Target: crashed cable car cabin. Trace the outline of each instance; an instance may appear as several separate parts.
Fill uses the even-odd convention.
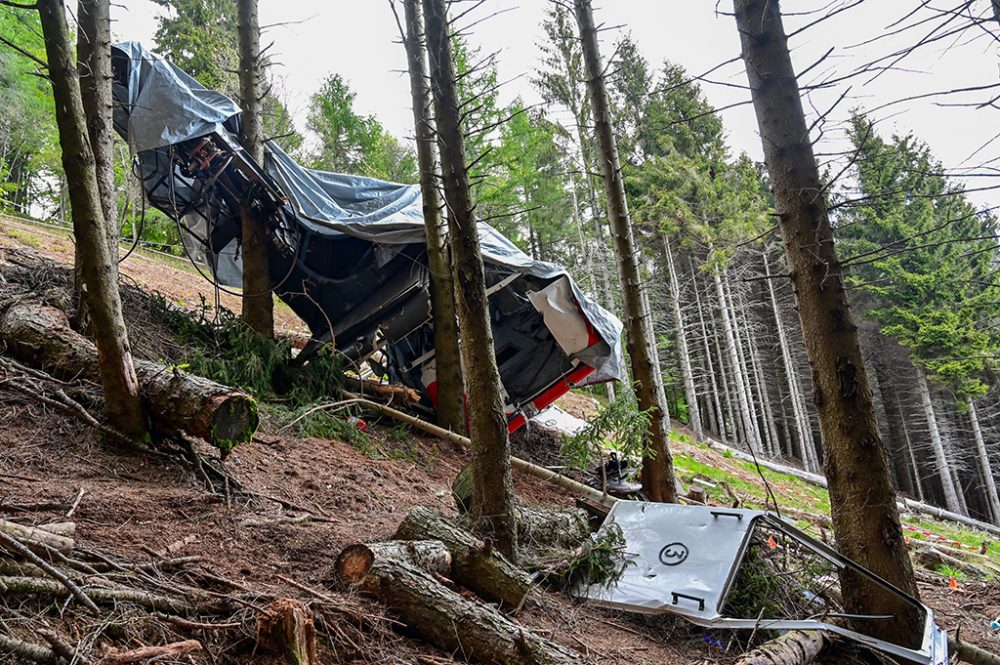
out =
[[[225,286],[241,286],[240,207],[244,204],[267,227],[270,277],[274,292],[308,325],[313,336],[303,355],[329,342],[357,368],[367,363],[378,375],[421,392],[427,405],[433,407],[436,392],[434,348],[420,187],[303,168],[272,141],[265,142],[265,164],[257,164],[240,146],[240,108],[222,93],[210,90],[164,59],[133,42],[113,46],[115,129],[129,144],[147,201],[177,222],[188,256],[208,279]],[[497,362],[505,394],[510,432],[573,387],[622,378],[621,322],[584,295],[562,267],[531,259],[488,224],[479,224]]]

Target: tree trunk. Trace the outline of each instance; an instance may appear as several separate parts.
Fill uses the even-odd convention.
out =
[[[446,652],[461,653],[464,660],[507,665],[542,665],[579,664],[584,660],[577,654],[538,636],[510,619],[493,607],[465,597],[441,584],[428,574],[402,562],[375,558],[366,576],[359,585],[362,590],[377,597],[405,624],[405,629]]]
[[[756,443],[755,452],[761,452],[765,454],[767,449],[766,442],[762,436],[758,414],[758,407],[759,401],[754,398],[751,382],[751,373],[744,350],[743,341],[737,314],[737,309],[732,294],[728,271],[724,271],[722,275],[723,295],[723,303],[727,307],[734,337],[736,357],[738,368],[735,376],[745,396],[747,406],[745,426],[747,430],[747,436]]]
[[[643,300],[643,288],[639,263],[639,252],[634,240],[611,118],[611,114],[590,0],[574,0],[575,11],[582,41],[592,108],[601,155],[601,161],[610,225],[615,243],[623,301],[627,346],[639,409],[650,411],[649,454],[643,459],[642,482],[647,499],[653,501],[674,502],[676,498],[672,458],[668,446],[668,437],[671,427],[665,396],[654,373],[656,366],[655,349],[652,345],[651,315]]]
[[[918,594],[912,567],[905,548],[889,471],[888,454],[880,437],[856,328],[850,313],[818,171],[777,0],[734,0],[736,19],[764,153],[780,223],[807,350],[814,376],[814,395],[825,453],[824,466],[830,492],[833,522],[840,552],[912,596]],[[899,618],[889,622],[868,622],[859,628],[878,637],[912,645],[920,618],[909,602],[865,582],[847,570],[840,572],[847,613],[886,614]]]
[[[504,398],[497,365],[477,224],[466,162],[460,105],[455,85],[455,73],[446,0],[423,0],[425,27],[447,206],[461,335],[460,344],[469,403],[469,424],[475,480],[473,515],[477,523],[477,531],[508,557],[516,559],[517,548],[507,420],[504,411]]]
[[[180,432],[199,437],[224,450],[249,441],[258,425],[257,406],[253,399],[245,394],[209,380],[144,360],[135,360],[135,369],[141,398],[148,409],[154,431],[166,436],[175,436]],[[65,315],[61,310],[31,302],[21,302],[10,307],[0,318],[0,338],[5,342],[10,353],[66,379],[97,379],[100,367],[99,352],[89,340],[71,329]]]
[[[1000,525],[1000,500],[989,456],[978,417],[974,399],[970,396],[966,398],[977,452],[977,457],[983,482],[984,491],[992,516],[992,520],[994,524]]]
[[[689,424],[695,435],[696,440],[700,442],[704,439],[701,416],[688,348],[685,322],[680,302],[680,287],[668,237],[664,233],[662,237],[669,276],[670,296],[676,330],[677,353],[679,359],[686,399],[688,406]]]
[[[708,330],[705,319],[698,285],[696,280],[694,263],[689,260],[692,278],[694,282],[693,286],[699,318],[704,356],[706,360],[706,368],[709,378],[716,419],[717,434],[723,443],[727,443],[727,432],[725,418],[720,399],[720,395],[709,340]]]
[[[454,280],[451,271],[446,223],[442,214],[443,208],[436,179],[438,171],[432,110],[431,92],[427,82],[429,77],[426,48],[423,39],[423,30],[420,0],[404,0],[406,35],[404,40],[408,64],[422,196],[430,281],[430,295],[434,335],[434,363],[437,424],[455,432],[463,433],[465,429],[463,400],[464,390],[455,299]]]
[[[770,393],[759,358],[758,347],[755,341],[756,336],[751,332],[746,310],[742,310],[744,325],[748,332],[747,341],[750,365],[762,409],[762,416],[765,429],[767,454],[772,458],[781,454],[781,447],[775,424],[776,418],[772,408]]]
[[[957,489],[951,476],[950,467],[945,451],[925,373],[919,366],[916,370],[917,376],[917,384],[928,425],[929,436],[935,457],[936,466],[943,490],[946,508],[954,513],[964,514],[959,501]]]
[[[770,272],[766,251],[763,260],[771,302],[777,330],[780,349],[792,405],[795,427],[800,450],[800,458],[807,471],[818,472],[819,466],[812,437],[811,427],[805,405],[801,387],[792,357],[787,337],[784,328],[784,324]]]
[[[96,175],[112,264],[117,275],[118,235],[113,147],[114,143],[111,50],[110,0],[78,0],[77,67],[80,79],[81,96],[92,150],[94,154]]]
[[[146,426],[124,320],[114,263],[107,241],[107,230],[95,168],[95,160],[87,133],[79,82],[62,0],[41,0],[37,3],[45,42],[49,73],[53,88],[64,170],[67,177],[73,210],[74,237],[79,248],[83,279],[87,288],[106,409],[111,423],[125,434],[139,439],[146,435]]]
[[[759,441],[755,436],[750,409],[750,404],[742,374],[741,366],[734,327],[729,311],[727,300],[720,273],[720,269],[716,267],[713,271],[713,277],[719,302],[722,319],[725,342],[733,372],[733,386],[738,402],[741,422],[743,422],[744,442],[751,451],[755,453],[759,452]]]
[[[242,300],[242,319],[253,330],[268,337],[274,337],[273,297],[268,258],[268,232],[260,211],[245,200],[240,205],[243,295]],[[259,166],[264,167],[264,136],[261,97],[263,70],[257,0],[238,0],[239,82],[242,112],[242,146]]]
[[[394,537],[396,540],[411,541],[437,540],[443,543],[452,556],[452,579],[487,599],[498,602],[506,610],[515,611],[521,607],[532,585],[530,576],[484,542],[454,524],[432,509],[419,506],[412,508],[398,528]]]

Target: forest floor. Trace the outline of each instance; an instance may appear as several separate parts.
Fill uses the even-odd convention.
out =
[[[0,399],[0,515],[29,523],[61,520],[76,496],[82,496],[74,515],[78,543],[137,561],[148,561],[152,552],[201,557],[199,568],[264,596],[310,597],[284,580],[307,585],[352,606],[358,604],[333,584],[333,559],[347,544],[389,539],[411,506],[427,505],[455,515],[450,489],[452,479],[468,461],[468,455],[441,441],[413,433],[391,423],[372,422],[363,445],[333,439],[288,437],[266,422],[252,444],[236,449],[221,465],[257,499],[240,504],[207,490],[192,470],[173,460],[109,448],[80,422],[36,404]],[[667,616],[653,617],[617,612],[578,603],[559,593],[533,592],[516,620],[599,664],[727,663],[739,656],[739,643],[724,632],[706,630]],[[1000,581],[960,579],[950,586],[951,573],[921,575],[920,592],[942,626],[991,651],[1000,652],[1000,637],[987,624],[1000,614]],[[697,473],[718,487],[709,491],[709,501],[730,505],[730,489],[745,507],[763,506],[765,491],[756,467],[695,443],[679,427],[672,446],[679,475],[687,485]],[[195,274],[153,258],[132,256],[122,266],[122,273],[143,288],[161,292],[173,303],[193,308],[204,297],[213,302],[212,287]],[[458,660],[417,640],[380,632],[374,644],[321,646],[322,662],[446,663]],[[61,264],[72,264],[73,246],[63,233],[0,220],[0,256],[10,247],[28,247]],[[821,515],[830,513],[826,491],[786,475],[763,471],[780,505]],[[907,531],[926,539],[946,538],[973,548],[987,540],[982,534],[937,521],[906,516]],[[526,502],[548,506],[572,506],[569,494],[515,471],[515,492]],[[563,409],[585,416],[592,412],[595,402],[585,395],[572,395],[562,401]],[[272,663],[271,657],[250,653],[225,662]],[[192,663],[220,662],[223,656],[205,641],[209,653]],[[1000,543],[987,544],[987,556],[1000,565]],[[288,311],[279,317],[280,325],[300,330]],[[238,310],[236,299],[223,293],[223,306]],[[720,639],[722,650],[706,638]]]

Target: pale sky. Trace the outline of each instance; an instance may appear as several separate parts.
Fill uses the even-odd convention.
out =
[[[260,0],[261,26],[272,26],[265,31],[263,43],[275,42],[272,49],[288,106],[301,130],[310,96],[329,73],[341,73],[357,93],[356,109],[376,115],[391,132],[402,138],[413,135],[407,78],[400,72],[405,66],[405,57],[388,0]],[[841,131],[837,126],[854,106],[873,108],[905,97],[964,87],[997,84],[1000,49],[986,28],[996,33],[1000,27],[993,22],[930,45],[873,81],[867,75],[810,96],[811,107],[825,112],[850,85],[850,92],[833,113],[816,148],[821,154],[845,150]],[[716,13],[716,0],[595,0],[596,21],[621,29],[604,33],[603,56],[608,57],[617,34],[628,32],[654,67],[667,59],[698,75],[740,54],[734,17]],[[876,112],[879,131],[913,132],[926,141],[948,169],[988,166],[998,168],[997,176],[967,178],[969,189],[1000,185],[1000,114],[996,108],[941,107],[940,102],[987,101],[1000,90],[982,91],[959,98],[932,98],[895,105]],[[860,43],[891,31],[890,26],[918,4],[916,0],[870,0],[802,33],[791,41],[796,71],[805,70],[831,48],[834,52],[804,78],[808,82],[820,76],[843,76],[871,59],[884,56],[924,36],[934,23],[897,38],[891,37],[866,45]],[[489,0],[462,24],[505,10],[474,27],[469,40],[487,52],[497,50],[500,80],[514,79],[500,93],[506,102],[519,95],[530,103],[540,101],[529,80],[538,60],[537,43],[544,37],[540,25],[548,0]],[[116,38],[140,40],[151,49],[159,8],[148,0],[118,0],[113,9]],[[721,112],[733,152],[747,151],[757,161],[762,155],[752,106],[743,105]],[[702,84],[708,99],[719,108],[749,99],[749,91],[732,85]],[[740,61],[711,73],[711,80],[743,87],[747,81]],[[848,0],[785,0],[782,8],[788,13],[848,4]],[[969,194],[981,206],[1000,205],[1000,194],[988,191]],[[786,29],[789,33],[817,16],[786,16]],[[731,0],[720,0],[718,10],[732,12]],[[942,9],[955,4],[949,0],[939,0]],[[930,17],[936,2],[920,16]],[[554,118],[566,120],[566,114],[554,113]]]

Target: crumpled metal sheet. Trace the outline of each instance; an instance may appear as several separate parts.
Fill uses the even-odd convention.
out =
[[[626,501],[617,501],[601,528],[617,525],[625,539],[625,559],[628,563],[621,578],[611,585],[592,585],[579,591],[578,596],[615,609],[643,613],[671,613],[705,627],[733,629],[796,630],[820,630],[834,633],[903,659],[925,665],[948,665],[947,633],[935,625],[931,609],[774,514],[766,511]],[[825,614],[813,618],[788,620],[765,617],[727,617],[722,611],[753,532],[759,524],[775,529],[839,569],[848,568],[912,603],[915,612],[923,612],[924,622],[919,648],[911,648],[877,639],[825,620],[839,615]]]

